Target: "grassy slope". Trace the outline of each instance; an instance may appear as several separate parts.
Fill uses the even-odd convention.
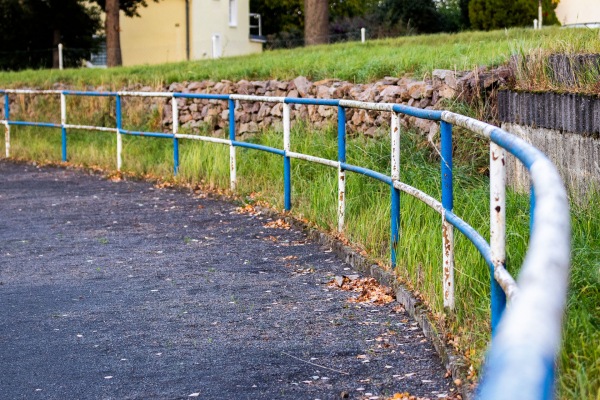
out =
[[[418,77],[426,75],[436,68],[466,70],[483,65],[496,65],[506,62],[513,53],[529,53],[533,48],[548,51],[589,52],[600,51],[600,39],[594,30],[548,28],[541,32],[524,29],[488,32],[471,32],[407,37],[368,42],[364,44],[355,42],[290,50],[271,51],[260,55],[214,60],[176,63],[151,66],[126,67],[107,70],[94,69],[27,71],[12,73],[0,73],[0,87],[15,86],[48,86],[57,81],[84,86],[91,85],[104,85],[118,88],[131,83],[142,83],[153,87],[177,81],[238,79],[288,79],[303,75],[315,80],[327,78],[337,78],[358,83],[365,83],[388,75],[395,76],[410,73]]]
[[[83,86],[103,84],[117,88],[134,83],[156,86],[175,81],[207,79],[251,79],[268,78],[289,79],[301,74],[315,79],[334,77],[359,82],[371,81],[386,75],[400,75],[406,72],[421,76],[436,68],[468,69],[476,65],[490,65],[505,62],[512,52],[526,53],[532,49],[575,51],[599,51],[598,35],[593,31],[549,29],[541,33],[523,30],[400,38],[363,44],[355,43],[273,52],[243,58],[107,70],[35,71],[0,74],[0,86],[48,86],[57,81]],[[573,268],[565,344],[561,357],[560,391],[563,398],[600,399],[600,287],[598,265],[600,254],[600,215],[590,206],[573,209]],[[403,232],[400,255],[405,260],[403,278],[409,279],[428,299],[433,311],[440,311],[439,280],[434,269],[440,264],[438,218],[417,202],[403,199]],[[464,265],[457,265],[458,313],[454,320],[449,321],[463,350],[476,360],[487,339],[487,272],[470,245],[458,235],[458,253]],[[387,256],[387,227],[388,189],[354,175],[348,181],[348,213],[349,237],[383,259]],[[323,195],[313,187],[335,189],[335,177],[316,173],[330,171],[321,167],[295,163],[294,193],[296,210],[326,229],[335,225],[335,199]],[[227,186],[227,150],[215,151],[212,145],[204,151],[202,143],[182,147],[182,177],[191,181],[202,179],[217,185]],[[268,189],[281,186],[280,160],[273,156],[244,152],[241,160],[242,192],[261,190],[272,204],[280,204],[280,193]],[[457,186],[464,189],[457,200],[457,212],[482,232],[486,232],[487,182],[467,166],[457,174]],[[170,174],[170,144],[155,140],[125,138],[125,166],[140,173]],[[76,161],[112,168],[114,163],[114,140],[102,134],[70,134],[69,155]],[[403,179],[438,197],[437,166],[428,162],[428,156],[409,143],[404,143]],[[59,134],[44,135],[43,139],[31,130],[15,129],[13,135],[13,154],[34,159],[59,159]],[[508,230],[510,266],[520,265],[526,241],[527,198],[512,193],[508,217],[515,223]],[[349,157],[353,162],[386,172],[389,150],[386,142],[356,138],[349,142]],[[292,143],[296,150],[335,158],[335,134],[306,136],[303,141]],[[141,129],[159,129],[160,117],[154,114],[152,121],[130,121]],[[104,124],[105,112],[87,114],[90,123]],[[256,140],[273,145],[281,138],[272,133]],[[89,109],[103,110],[103,105],[91,102]],[[415,218],[416,210],[425,212],[425,219]],[[247,178],[256,173],[260,176],[249,182]],[[597,196],[590,203],[599,204]],[[308,184],[313,178],[318,185]]]

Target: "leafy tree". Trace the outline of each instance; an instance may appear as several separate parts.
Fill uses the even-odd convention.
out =
[[[393,36],[421,32],[456,31],[469,28],[468,7],[469,0],[329,0],[329,42],[334,41],[359,38],[360,29],[364,27],[371,38]],[[267,36],[269,45],[273,47],[291,47],[304,44],[303,33],[305,25],[304,0],[250,0],[250,10],[262,15],[263,33]]]
[[[64,62],[66,66],[75,66],[92,51],[97,48],[97,41],[94,37],[101,25],[99,12],[97,8],[86,7],[83,0],[0,0],[0,70],[15,70],[27,68],[47,68],[58,65],[57,44],[62,43],[65,47]]]
[[[472,28],[478,29],[489,30],[517,26],[531,26],[533,22],[538,16],[538,0],[471,0],[469,4],[469,16]],[[548,25],[557,24],[558,22],[555,12],[557,2],[550,0],[543,0],[542,3],[544,25]]]
[[[262,30],[274,47],[290,47],[300,45],[304,43],[303,34],[305,25],[304,0],[250,0],[250,8],[251,12],[261,14],[262,22]],[[379,0],[328,0],[329,7],[328,11],[330,23],[342,19],[363,16],[372,12]]]
[[[303,0],[250,0],[250,8],[251,12],[261,14],[262,22],[262,32],[266,35],[270,35],[277,34],[284,31],[292,31],[297,30],[302,31],[304,26],[304,5]]]
[[[448,32],[453,32],[468,29],[470,26],[468,11],[469,0],[438,0],[437,7],[440,17],[441,31]]]
[[[384,0],[379,3],[377,13],[381,21],[389,27],[404,26],[408,32],[415,31],[421,33],[425,33],[438,32],[442,30],[441,22],[441,18],[434,0]]]
[[[147,0],[94,0],[104,11],[106,16],[105,21],[106,46],[107,50],[107,65],[109,67],[122,65],[122,58],[120,40],[120,21],[119,10],[124,12],[127,17],[139,16],[138,11],[140,6],[147,7]],[[152,0],[157,3],[160,0]]]

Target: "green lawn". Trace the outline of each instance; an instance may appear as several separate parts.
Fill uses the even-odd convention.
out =
[[[400,76],[408,73],[418,77],[426,76],[434,69],[470,70],[477,66],[491,66],[506,63],[512,54],[528,54],[537,48],[545,52],[600,52],[600,39],[596,31],[588,29],[570,29],[548,28],[541,31],[526,29],[513,29],[489,32],[471,32],[415,36],[373,41],[365,43],[354,42],[289,50],[268,51],[263,54],[224,59],[108,69],[74,69],[62,71],[54,70],[35,71],[31,70],[13,73],[0,72],[0,87],[18,87],[25,86],[48,87],[57,81],[82,87],[103,85],[109,88],[118,88],[137,83],[156,87],[174,82],[201,80],[279,79],[285,80],[304,75],[313,80],[336,78],[358,83],[365,83],[387,76]]]

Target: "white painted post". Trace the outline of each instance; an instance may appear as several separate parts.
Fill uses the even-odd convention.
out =
[[[533,21],[533,26],[534,30],[537,30],[538,28],[538,21],[539,20],[535,19]]]
[[[236,152],[235,148],[232,144],[230,147],[230,187],[231,191],[235,191],[237,186],[236,167]]]
[[[399,119],[400,117],[398,113],[392,111],[391,126],[391,145],[392,149],[391,168],[391,177],[393,181],[400,181],[400,128]]]
[[[444,308],[453,310],[455,306],[455,294],[454,271],[454,231],[453,227],[446,219],[446,210],[442,208],[442,234],[443,256],[443,280],[444,302]]]
[[[10,126],[7,121],[6,123],[5,121],[5,152],[6,158],[9,158],[10,156]]]
[[[361,28],[361,42],[364,43],[365,43],[366,39],[366,30],[365,28]]]
[[[346,187],[345,183],[346,179],[346,174],[344,170],[343,171],[340,165],[338,168],[338,227],[338,232],[342,232],[344,230],[345,218],[345,197]]]
[[[283,129],[284,151],[289,152],[290,150],[290,133],[291,129],[290,112],[290,105],[287,103],[283,103]]]
[[[172,130],[173,134],[177,134],[178,132],[178,128],[179,118],[177,100],[173,95],[172,100]]]
[[[115,98],[116,104],[116,111],[115,109],[116,117],[116,129],[117,151],[117,171],[121,172],[122,164],[122,151],[123,147],[121,130],[122,126],[122,114],[121,101],[121,97],[118,93]]]
[[[59,70],[63,70],[63,47],[62,43],[59,43],[58,46],[59,67]]]
[[[66,120],[66,97],[63,92],[60,94],[61,110],[61,125],[63,125],[63,126],[67,123]]]
[[[122,164],[122,146],[123,148],[122,139],[122,134],[120,133],[120,129],[117,129],[116,137],[117,141],[117,170],[121,172]]]
[[[503,148],[492,142],[490,146],[490,236],[491,258],[495,268],[500,267],[504,268],[506,253],[506,165],[506,153]]]

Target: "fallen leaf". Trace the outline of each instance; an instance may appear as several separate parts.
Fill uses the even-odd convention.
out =
[[[331,280],[328,284],[331,287],[338,287],[346,291],[351,291],[360,293],[357,297],[347,300],[350,302],[359,303],[366,302],[378,305],[382,305],[387,304],[395,300],[392,289],[386,286],[381,285],[373,278],[366,278],[350,279],[349,276],[345,276],[340,280],[339,276]]]
[[[291,228],[290,224],[284,221],[283,219],[279,218],[279,219],[271,221],[263,225],[264,228],[281,229],[289,230]]]
[[[237,207],[234,212],[236,214],[245,214],[254,216],[259,215],[262,213],[254,207],[254,206],[250,204],[246,204],[245,206],[241,207]]]

